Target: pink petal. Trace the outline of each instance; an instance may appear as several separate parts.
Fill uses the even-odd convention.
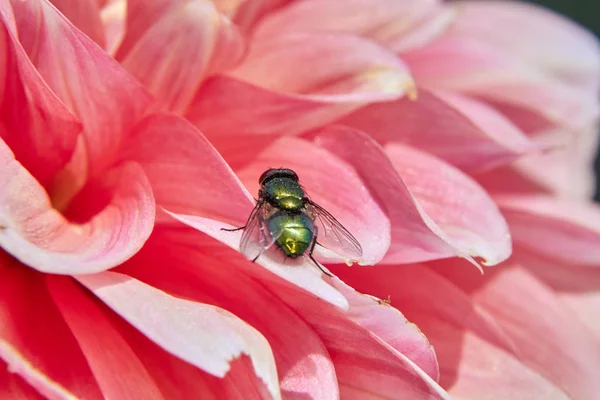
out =
[[[287,137],[283,137],[262,151],[249,165],[237,173],[251,193],[258,194],[259,189],[258,178],[268,167],[281,166],[293,169],[298,175],[310,198],[333,215],[361,244],[363,253],[360,263],[366,265],[373,265],[382,259],[387,251],[390,243],[389,228],[389,220],[376,202],[371,196],[361,180],[349,165],[330,152],[302,139]],[[295,149],[291,153],[288,149]]]
[[[433,154],[464,170],[471,171],[485,169],[500,163],[505,163],[525,153],[535,150],[536,146],[516,127],[507,119],[483,103],[467,97],[434,90],[420,89],[416,101],[404,98],[394,102],[375,104],[359,110],[339,122],[361,129],[382,144],[393,142],[405,143]]]
[[[112,162],[118,150],[124,136],[135,121],[145,112],[150,100],[143,88],[112,59],[88,38],[72,26],[70,22],[45,0],[24,1],[11,1],[15,14],[20,41],[38,71],[54,92],[69,109],[81,119],[84,127],[83,131],[86,154],[77,156],[87,158],[88,168],[88,177],[100,171]]]
[[[545,256],[573,264],[596,266],[600,263],[600,207],[592,202],[588,203],[566,200],[561,200],[544,196],[505,196],[495,198],[509,224],[512,235],[516,243]]]
[[[163,13],[135,42],[126,54],[119,53],[123,66],[135,76],[157,99],[161,106],[168,110],[180,113],[185,111],[206,75],[218,71],[222,71],[237,63],[245,50],[243,38],[232,23],[219,13],[214,4],[205,0],[195,0],[172,6]],[[130,42],[128,37],[125,37],[126,44]]]
[[[244,223],[252,209],[251,196],[230,168],[208,140],[186,120],[175,116],[163,114],[153,114],[142,121],[133,129],[122,156],[124,160],[132,160],[141,165],[151,185],[156,202],[159,206],[175,213],[192,214],[231,223]],[[173,220],[161,212],[157,216],[157,220],[162,223]]]
[[[509,257],[511,247],[506,224],[494,204],[480,187],[459,171],[437,159],[413,149],[396,144],[387,146],[388,157],[374,141],[361,132],[340,126],[326,128],[316,136],[316,142],[352,165],[359,174],[376,200],[383,207],[391,222],[392,228],[392,244],[384,260],[387,263],[405,263],[449,257],[459,255],[474,262],[471,257],[483,257],[487,266],[496,264]],[[452,193],[462,193],[458,197]],[[488,223],[480,225],[484,219]],[[434,189],[436,194],[430,194]]]
[[[104,29],[100,16],[99,6],[97,0],[51,0],[51,3],[80,30],[100,46],[103,47],[105,42]]]
[[[409,66],[416,80],[419,84],[429,88],[457,91],[485,100],[511,118],[515,124],[527,132],[535,132],[554,127],[580,128],[597,118],[599,111],[595,97],[555,79],[513,57],[499,51],[489,44],[480,42],[474,38],[445,37],[422,48],[403,53],[402,58]]]
[[[597,127],[595,125],[573,137],[567,137],[567,143],[561,143],[551,150],[538,154],[531,155],[519,160],[511,166],[515,173],[522,175],[537,185],[543,187],[545,191],[551,192],[561,197],[585,200],[592,198],[595,192],[596,180],[596,174],[594,165],[600,136],[597,131]]]
[[[127,8],[126,0],[111,0],[108,4],[103,6],[100,16],[104,27],[104,34],[106,43],[105,48],[110,55],[114,55],[118,49],[125,35],[126,28]]]
[[[236,11],[233,19],[236,24],[242,28],[245,32],[249,32],[253,27],[253,26],[260,18],[278,8],[291,3],[296,0],[245,0]]]
[[[232,135],[263,134],[292,134],[309,130],[326,124],[366,104],[394,99],[412,92],[413,88],[410,76],[402,63],[392,54],[370,42],[354,37],[329,34],[312,35],[300,34],[255,42],[245,62],[226,77],[218,77],[208,80],[197,93],[185,116],[203,131],[220,149],[220,143],[229,142]],[[311,68],[303,69],[305,73],[301,75],[296,65],[310,64]],[[315,69],[323,72],[307,74]]]
[[[393,0],[306,0],[294,2],[290,5],[268,15],[259,22],[254,30],[254,34],[259,37],[275,36],[281,32],[287,33],[324,31],[333,32],[342,32],[365,37],[378,42],[398,52],[401,48],[400,43],[429,16],[438,13],[442,10],[441,3],[436,0],[429,0],[417,2],[401,2]]]
[[[37,392],[21,378],[16,374],[8,370],[8,365],[1,361],[0,362],[0,397],[2,398],[19,400],[17,399],[45,399]]]
[[[0,17],[6,28],[0,31],[0,50],[5,61],[0,69],[0,99],[2,103],[2,114],[0,118],[0,134],[16,155],[19,160],[42,184],[47,185],[58,171],[62,169],[70,159],[75,147],[76,138],[81,129],[81,124],[63,105],[47,86],[35,69],[19,42],[11,8],[6,4],[0,6]]]
[[[230,369],[230,361],[243,355],[249,355],[255,373],[266,385],[271,396],[276,399],[280,399],[277,373],[271,350],[268,343],[260,333],[230,313],[216,307],[174,297],[134,279],[114,272],[105,272],[95,275],[80,276],[76,278],[111,308],[162,348],[174,355],[217,377],[224,377]],[[167,316],[170,320],[170,324],[156,324],[157,320],[163,321]]]
[[[516,354],[523,363],[541,374],[574,398],[589,398],[599,391],[600,383],[589,374],[600,362],[600,349],[595,338],[562,302],[557,297],[555,293],[520,266],[507,266],[486,277],[465,276],[461,268],[439,268],[443,273],[447,273],[452,281],[469,291],[473,291],[473,301],[492,313],[502,328],[515,344]]]
[[[61,277],[54,275],[47,275],[46,280],[51,296],[58,307],[83,353],[105,398],[131,398],[159,399],[163,396],[141,362],[123,336],[118,332],[114,316],[70,277]]]
[[[383,101],[397,98],[414,90],[412,79],[405,65],[393,54],[369,41],[354,36],[323,33],[298,33],[254,40],[243,63],[227,75],[273,91],[304,95],[325,101],[341,101],[350,102]]]
[[[488,194],[475,182],[458,170],[427,154],[395,144],[386,146],[386,151],[395,167],[422,208],[451,239],[456,246],[471,255],[485,259],[484,265],[495,265],[506,259],[511,253],[511,240],[505,220]]]
[[[90,273],[114,267],[133,255],[142,245],[151,232],[154,221],[154,202],[150,185],[138,164],[130,163],[116,167],[89,186],[98,189],[86,198],[84,190],[79,208],[75,201],[74,207],[86,210],[85,220],[70,222],[53,207],[45,191],[33,177],[18,163],[4,143],[0,142],[0,201],[2,205],[0,243],[3,249],[29,266],[44,272],[67,274]]]
[[[350,318],[346,313],[312,297],[294,295],[290,295],[289,291],[281,290],[279,292],[283,299],[305,319],[321,337],[326,346],[334,364],[340,388],[340,397],[345,399],[386,398],[419,398],[448,399],[448,395],[437,383],[406,356],[386,342],[390,337],[386,335],[384,340],[366,328],[373,325],[361,326],[366,320],[360,317],[360,310]],[[386,323],[396,327],[399,321],[370,321],[378,326],[377,333],[386,331]],[[407,336],[408,341],[400,346],[406,351],[410,340]],[[378,307],[389,307],[378,303]],[[355,305],[361,302],[353,299]],[[392,344],[398,345],[398,341]]]
[[[359,293],[339,279],[334,281],[335,287],[349,300],[350,308],[346,314],[349,319],[370,331],[379,338],[412,361],[435,381],[439,381],[439,373],[437,359],[433,348],[423,334],[415,324],[409,322],[399,311],[380,299]]]
[[[0,272],[2,276],[0,283],[0,358],[6,363],[9,371],[18,375],[45,397],[56,399],[70,399],[74,398],[97,399],[103,398],[84,357],[59,311],[55,306],[45,285],[42,275],[25,267],[3,252],[0,256]]]
[[[442,375],[447,377],[442,384],[454,398],[502,400],[509,399],[571,399],[564,392],[536,372],[523,365],[517,358],[491,345],[477,336],[450,325],[444,324],[434,320],[427,324],[427,333],[438,352],[439,358],[449,360],[447,366],[441,366]]]
[[[436,351],[440,363],[441,385],[454,395],[461,398],[488,398],[495,399],[518,398],[539,398],[543,394],[562,394],[556,387],[522,364],[514,354],[515,348],[514,337],[508,335],[493,313],[475,302],[451,282],[422,265],[407,266],[386,266],[370,269],[353,269],[339,268],[340,277],[360,290],[371,292],[382,298],[389,297],[392,305],[401,309],[408,318],[416,323],[430,340]],[[485,279],[489,274],[482,277],[477,272],[462,268],[457,261],[453,267],[446,261],[440,261],[437,270],[444,271],[449,268],[461,272],[464,280]]]
[[[249,0],[213,0],[213,2],[219,11],[225,15],[229,17],[235,15],[238,10],[242,5]]]
[[[119,271],[128,274],[178,297],[214,305],[228,310],[261,332],[272,346],[278,372],[283,398],[294,398],[337,399],[339,395],[335,371],[324,344],[311,328],[268,289],[269,274],[262,269],[243,260],[234,251],[216,243],[205,235],[191,229],[157,228],[140,254],[119,268]],[[229,290],[223,290],[223,284],[226,280]],[[253,277],[248,276],[249,271],[254,272]],[[170,269],[162,268],[168,264]]]
[[[248,137],[253,140],[264,140],[261,136],[299,133],[325,125],[371,101],[370,99],[359,99],[346,101],[332,98],[326,99],[313,96],[273,92],[239,80],[226,77],[217,77],[207,80],[200,90],[184,116],[202,130],[218,149],[238,142],[238,138]]]
[[[541,7],[529,3],[490,1],[483,2],[465,1],[456,5],[457,17],[449,34],[464,37],[472,37],[489,44],[513,57],[517,57],[528,63],[570,83],[580,84],[582,89],[597,91],[599,82],[598,72],[600,68],[600,47],[597,40],[590,32],[561,16]],[[528,35],[522,35],[522,27],[528,27]]]

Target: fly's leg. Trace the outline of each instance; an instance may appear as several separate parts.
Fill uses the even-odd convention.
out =
[[[267,239],[266,235],[264,231],[264,227],[261,225],[259,229],[262,236],[263,242],[264,243],[268,242],[267,241]],[[262,250],[257,256],[253,258],[251,262],[254,263],[255,263],[262,253]],[[236,230],[245,228],[245,225],[244,227],[236,229]]]
[[[330,277],[333,277],[333,275],[327,271],[314,259],[313,254],[316,243],[317,245],[316,234],[316,230],[315,232],[315,236],[314,236],[310,250],[308,254],[309,257],[318,268],[325,274]]]
[[[233,232],[245,229],[246,227],[246,225],[243,226],[238,228],[229,229],[227,228],[221,228],[220,230],[224,231]]]

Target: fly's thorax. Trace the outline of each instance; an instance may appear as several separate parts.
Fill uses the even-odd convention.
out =
[[[302,255],[310,248],[314,234],[314,228],[313,221],[304,212],[291,214],[284,211],[278,211],[268,218],[267,224],[271,235],[275,237],[275,244],[288,256],[294,258]]]
[[[305,194],[298,182],[288,178],[275,178],[265,183],[261,191],[262,195],[274,206],[280,209],[288,211],[298,211],[305,205]]]

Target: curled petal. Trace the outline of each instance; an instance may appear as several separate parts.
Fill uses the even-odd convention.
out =
[[[104,272],[99,274],[76,277],[78,280],[111,308],[162,348],[174,355],[217,377],[224,377],[230,369],[232,360],[244,355],[249,356],[256,375],[263,381],[274,399],[281,399],[275,365],[269,344],[259,332],[223,309],[174,297],[168,294],[127,276],[112,272]],[[156,324],[156,321],[169,317],[170,324]]]
[[[6,363],[10,372],[19,376],[46,398],[61,399],[103,399],[102,395],[86,361],[63,318],[53,301],[45,285],[43,275],[24,267],[4,252],[0,256],[0,289],[2,293],[0,297],[0,359]],[[0,368],[4,367],[0,361]]]
[[[349,319],[370,331],[379,338],[412,361],[435,381],[439,381],[439,373],[437,359],[433,348],[423,334],[415,324],[411,323],[396,309],[384,300],[359,293],[337,278],[333,284],[349,301],[350,307],[346,314]]]
[[[456,19],[448,34],[464,37],[472,37],[492,45],[497,49],[519,58],[536,67],[570,83],[581,85],[582,89],[596,92],[600,83],[598,72],[600,68],[600,45],[593,35],[574,23],[546,9],[529,3],[492,1],[481,2],[473,1],[463,1],[453,5],[457,12]],[[527,27],[528,35],[522,35],[522,27]]]
[[[354,167],[376,200],[384,209],[391,221],[392,233],[392,244],[384,259],[385,263],[405,263],[449,257],[458,255],[472,261],[472,257],[482,257],[487,265],[494,265],[507,258],[511,251],[511,243],[506,224],[493,202],[479,186],[464,174],[439,160],[414,149],[396,144],[386,146],[387,154],[371,139],[362,132],[342,126],[332,126],[318,133],[315,141]]]
[[[135,76],[158,100],[161,106],[168,110],[180,113],[185,111],[206,75],[216,71],[223,71],[236,63],[242,56],[244,49],[243,39],[233,24],[219,13],[212,2],[204,0],[195,0],[172,6],[153,23],[135,43],[125,55],[121,54],[123,66]]]
[[[334,34],[297,33],[254,40],[244,62],[228,75],[272,91],[301,94],[307,94],[317,99],[329,100],[366,101],[388,100],[399,97],[414,90],[412,80],[406,67],[395,55],[368,41],[353,36]]]
[[[361,129],[382,144],[398,142],[407,144],[439,157],[463,170],[471,172],[489,168],[498,164],[510,161],[523,154],[537,149],[536,145],[532,142],[515,126],[507,119],[482,102],[461,95],[426,89],[420,89],[416,101],[405,98],[392,102],[375,104],[361,109],[341,120],[340,123]]]
[[[594,266],[598,266],[600,262],[600,209],[596,204],[567,200],[561,200],[545,196],[503,196],[495,198],[508,222],[515,242],[542,255],[572,264]]]
[[[196,215],[235,224],[245,222],[251,209],[251,196],[220,155],[206,138],[186,120],[172,115],[162,114],[153,114],[140,122],[134,129],[122,155],[123,159],[134,161],[141,165],[151,185],[158,206],[174,213]],[[173,219],[159,212],[156,219],[162,223]]]
[[[67,274],[91,273],[114,267],[133,255],[143,244],[151,232],[154,222],[154,203],[151,188],[142,170],[138,165],[131,163],[116,167],[92,185],[103,188],[102,196],[92,201],[92,197],[87,199],[85,209],[96,206],[101,207],[95,215],[85,215],[89,220],[76,223],[66,220],[51,204],[46,192],[32,176],[18,163],[4,143],[0,143],[0,174],[3,178],[0,182],[0,203],[3,211],[0,215],[0,247],[31,267],[44,272]]]
[[[35,69],[19,41],[11,8],[6,3],[0,7],[0,17],[6,29],[0,29],[0,50],[3,64],[0,68],[0,98],[2,102],[2,113],[0,119],[0,135],[13,151],[20,162],[44,185],[49,184],[57,172],[61,170],[70,159],[76,146],[76,139],[83,126],[67,109],[46,84]]]
[[[416,81],[420,84],[427,87],[461,92],[486,101],[511,118],[515,124],[528,133],[535,133],[555,127],[577,129],[586,126],[600,114],[594,94],[586,93],[565,83],[553,78],[515,58],[496,50],[492,45],[481,42],[474,38],[444,37],[433,42],[424,47],[406,52],[401,57],[409,65]]]
[[[12,1],[20,41],[39,73],[48,85],[73,114],[78,116],[83,124],[85,154],[77,154],[87,160],[87,176],[91,176],[108,166],[114,159],[124,137],[132,125],[146,110],[150,103],[150,98],[140,85],[115,61],[106,54],[94,43],[77,29],[46,0],[35,0],[31,1]]]
[[[407,2],[392,0],[308,0],[293,3],[268,15],[259,22],[253,33],[260,38],[283,33],[321,31],[342,32],[365,37],[379,42],[395,51],[399,51],[403,48],[401,44],[406,37],[411,35],[413,30],[421,26],[429,16],[443,12],[442,4],[436,0],[427,0],[416,2]],[[360,17],[369,14],[369,18]],[[436,30],[429,30],[431,34]]]
[[[100,15],[99,5],[97,0],[51,0],[52,4],[80,30],[101,47],[105,47],[105,40],[104,29]]]

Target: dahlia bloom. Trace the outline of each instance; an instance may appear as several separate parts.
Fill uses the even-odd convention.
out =
[[[597,42],[580,28],[547,11],[521,3],[372,0],[56,0],[0,1],[4,60],[0,129],[1,168],[0,398],[97,398],[332,399],[461,398],[470,399],[593,398],[600,388],[593,374],[600,362],[598,310],[600,303],[600,209],[588,200],[594,184],[589,166],[597,136],[600,53]],[[220,230],[224,227],[242,226],[251,212],[260,174],[269,166],[294,168],[313,199],[337,217],[364,247],[360,266],[349,267],[326,252],[317,256],[337,277],[329,278],[308,262],[291,266],[265,256],[252,265],[238,253],[240,234]]]

